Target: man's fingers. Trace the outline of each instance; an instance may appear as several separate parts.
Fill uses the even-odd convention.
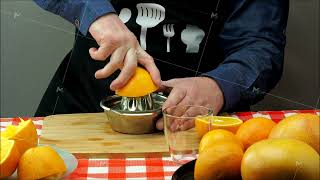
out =
[[[177,105],[181,106],[185,106],[197,104],[196,103],[197,100],[193,99],[192,100],[190,96],[185,96],[185,98],[182,98],[184,99],[180,101]],[[183,109],[186,111],[187,111],[188,108]]]
[[[158,89],[157,92],[171,93],[169,92],[171,92],[173,88],[171,87],[169,87],[162,85],[162,82],[161,85]]]
[[[179,127],[180,130],[183,131],[193,128],[195,125],[194,119],[186,119],[184,120],[183,121],[183,122]]]
[[[172,132],[177,132],[175,131],[179,130],[179,120],[177,119],[172,119],[171,123],[168,123],[168,127],[167,128]]]
[[[132,48],[128,50],[125,57],[124,65],[118,77],[111,83],[110,88],[111,90],[115,90],[120,88],[124,86],[133,75],[135,72],[137,65],[137,63],[136,58],[137,58],[135,50]]]
[[[209,109],[205,108],[204,108],[201,106],[191,106],[185,111],[183,116],[185,117],[189,117],[204,116],[208,114],[209,113]]]
[[[178,83],[179,81],[175,79],[170,79],[172,80],[165,81],[161,81],[161,84],[158,90],[158,91],[166,93],[170,93],[172,91],[173,87],[175,87]]]
[[[164,109],[168,107],[175,106],[178,104],[185,98],[186,94],[186,90],[179,88],[173,88],[167,99],[163,104],[162,109]]]
[[[137,54],[138,62],[145,67],[150,74],[154,83],[159,87],[161,84],[161,79],[160,72],[156,66],[152,57],[148,54],[141,48],[140,47],[137,51]]]
[[[111,56],[110,61],[106,64],[104,68],[99,70],[95,73],[95,77],[98,79],[104,78],[108,77],[121,67],[125,57],[127,50],[128,49],[123,48],[119,48],[115,50]]]
[[[159,130],[163,130],[164,128],[164,123],[163,118],[161,118],[157,120],[156,124],[156,128]]]
[[[174,132],[177,130],[178,126],[178,120],[176,120],[172,118],[168,118],[166,124],[167,127],[166,128],[171,131]],[[164,128],[164,120],[163,118],[159,118],[161,119],[157,120],[156,124],[156,128],[159,130],[163,130]]]
[[[123,64],[125,57],[128,51],[129,50],[125,47],[123,47],[116,49],[112,54],[110,60],[111,61],[116,61],[120,63],[118,64]]]
[[[180,129],[184,131],[194,127],[195,125],[195,117],[198,116],[205,116],[209,115],[210,110],[208,109],[210,108],[203,108],[203,107],[199,105],[200,106],[191,106],[186,110],[182,116],[183,117],[185,117],[185,119],[181,125],[180,124]]]
[[[118,69],[120,68],[120,65],[118,61],[110,61],[110,62],[106,64],[104,68],[97,71],[96,71],[95,75],[96,79],[100,79],[108,77]]]
[[[162,86],[171,87],[177,86],[180,81],[181,83],[181,80],[177,79],[169,79],[171,80],[163,81],[162,82]]]
[[[107,59],[106,58],[110,56],[110,55],[114,50],[115,49],[111,47],[113,46],[109,46],[105,44],[102,44],[98,49],[96,48],[91,48],[89,49],[89,53],[92,59],[97,60],[103,61]]]

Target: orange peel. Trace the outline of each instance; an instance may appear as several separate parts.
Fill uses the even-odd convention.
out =
[[[154,83],[149,73],[144,69],[140,67],[137,67],[136,71],[132,78],[129,80],[125,86],[115,91],[115,92],[118,96],[133,97],[140,97],[145,96],[154,92],[159,88],[154,84]]]

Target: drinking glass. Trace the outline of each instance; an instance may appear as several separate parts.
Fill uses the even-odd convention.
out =
[[[164,126],[164,131],[167,143],[169,147],[169,151],[173,161],[179,164],[183,164],[188,162],[197,158],[198,154],[198,148],[201,137],[199,130],[204,131],[209,131],[211,122],[210,120],[213,114],[212,109],[203,106],[187,105],[183,105],[179,106],[175,106],[169,107],[163,110]],[[204,127],[202,125],[201,128],[195,126],[195,121],[202,118],[202,119],[206,119],[208,125]],[[202,129],[206,127],[208,129]]]

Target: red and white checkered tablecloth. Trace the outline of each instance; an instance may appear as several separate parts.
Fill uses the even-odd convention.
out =
[[[112,179],[141,180],[170,180],[173,173],[180,166],[171,161],[171,157],[160,157],[155,156],[150,158],[116,158],[94,159],[78,159],[78,165],[76,169],[67,179]],[[245,121],[253,117],[265,117],[270,118],[276,122],[277,122],[284,118],[297,113],[311,113],[320,115],[320,110],[290,110],[286,111],[273,111],[251,112],[241,112],[232,114],[232,116],[237,117]],[[1,131],[3,131],[8,125],[12,124],[16,125],[20,122],[19,118],[0,118]],[[36,126],[39,137],[40,136],[44,118],[40,117],[31,118]],[[28,119],[27,117],[22,119]]]

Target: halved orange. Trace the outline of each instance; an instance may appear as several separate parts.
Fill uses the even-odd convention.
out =
[[[154,83],[149,73],[144,69],[140,67],[137,67],[136,71],[132,78],[128,81],[126,85],[120,89],[116,90],[115,92],[118,96],[133,97],[139,97],[144,96],[156,91],[158,88]]]
[[[195,127],[198,133],[199,137],[203,137],[202,136],[209,131],[209,127],[210,127],[210,130],[217,129],[222,129],[227,130],[233,133],[236,133],[237,130],[243,122],[242,120],[234,117],[224,116],[209,116],[205,117],[197,118],[195,120]],[[211,120],[211,128],[209,125],[209,123]]]
[[[25,120],[21,119],[21,121],[18,126],[10,125],[7,127],[5,131],[1,132],[1,137],[4,138],[15,141],[18,147],[20,154],[22,154],[29,148],[37,146],[38,142],[38,138],[36,128],[32,120],[23,121]]]
[[[0,179],[11,176],[17,168],[20,156],[19,150],[18,149],[17,144],[15,141],[6,139],[5,138],[1,138],[1,153],[0,172]]]
[[[22,156],[21,156],[18,167],[18,176],[19,180],[25,180],[46,179],[61,179],[67,170],[66,166],[63,160],[56,151],[52,148],[48,146],[39,146],[28,149]]]

